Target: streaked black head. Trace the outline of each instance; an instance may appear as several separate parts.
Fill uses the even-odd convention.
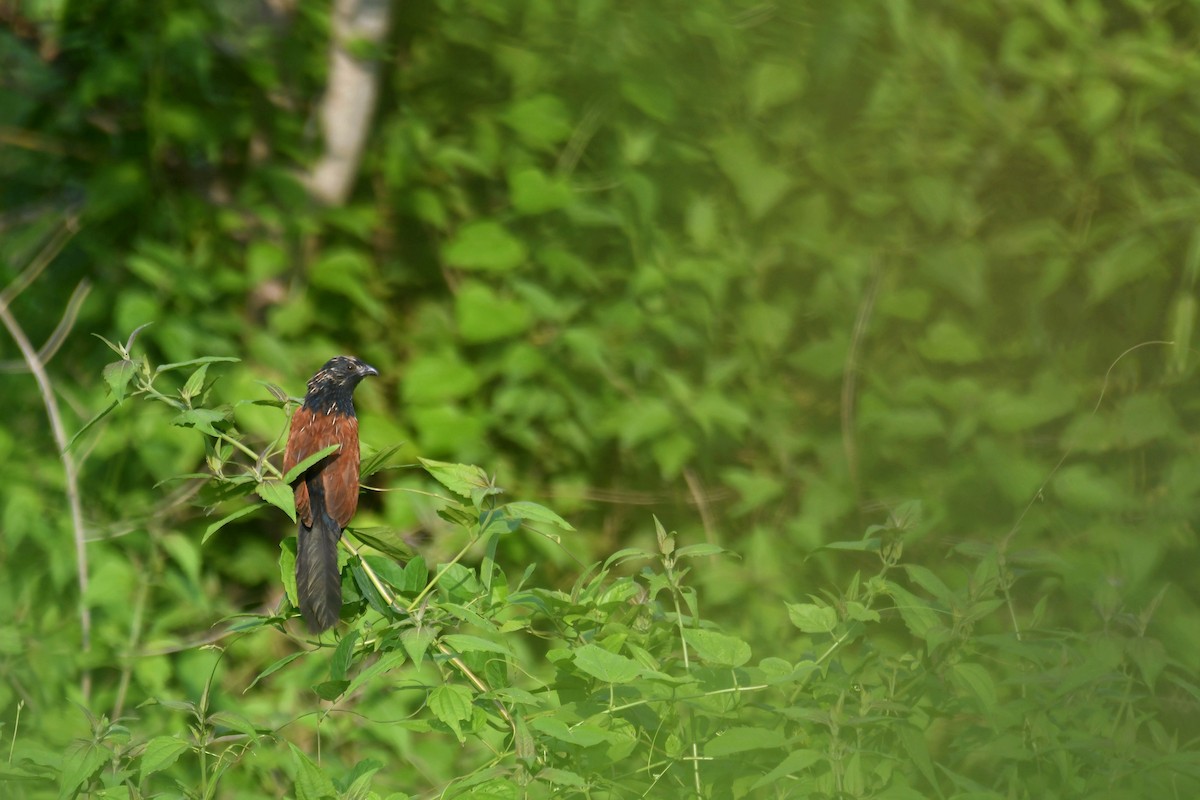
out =
[[[308,382],[304,406],[320,413],[338,413],[350,415],[354,414],[352,395],[354,388],[366,377],[379,375],[378,371],[357,358],[348,356],[336,356],[328,361]]]

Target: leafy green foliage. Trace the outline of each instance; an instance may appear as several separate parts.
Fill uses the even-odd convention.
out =
[[[1200,490],[1193,347],[1200,236],[1196,234],[1197,8],[1186,4],[1054,2],[891,4],[448,0],[401,6],[382,46],[355,50],[378,65],[382,90],[353,193],[344,207],[315,206],[298,177],[321,148],[316,120],[328,77],[329,5],[72,1],[15,4],[0,35],[1,283],[30,263],[47,271],[3,302],[46,356],[81,473],[90,587],[79,599],[63,477],[35,385],[6,344],[0,471],[0,752],[16,797],[95,792],[274,795],[285,775],[297,796],[383,792],[634,795],[779,796],[1096,796],[1193,790],[1200,610],[1192,518]],[[333,352],[359,353],[384,373],[358,393],[368,487],[345,560],[346,637],[315,650],[287,635],[290,495],[275,463],[291,393]],[[92,610],[91,646],[84,648],[77,603]]]

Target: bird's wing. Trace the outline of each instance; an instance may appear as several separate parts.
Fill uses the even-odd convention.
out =
[[[284,459],[284,473],[309,456],[333,444],[340,444],[339,449],[305,473],[310,476],[315,468],[320,470],[319,479],[323,482],[327,514],[344,529],[356,511],[358,494],[359,447],[357,418],[344,414],[320,414],[302,406],[294,413]],[[298,517],[306,527],[312,527],[312,513],[309,493],[304,480],[294,484],[294,494]]]

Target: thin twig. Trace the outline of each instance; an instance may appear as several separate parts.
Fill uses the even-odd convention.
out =
[[[13,282],[0,293],[0,305],[8,305],[44,271],[67,243],[78,231],[78,214],[73,214],[66,217],[31,262]]]
[[[87,604],[88,582],[88,563],[86,547],[86,534],[79,495],[77,469],[74,459],[67,448],[69,441],[64,428],[51,381],[33,346],[9,308],[8,299],[10,294],[7,290],[0,298],[0,318],[20,350],[38,385],[63,466],[66,480],[66,490],[73,527],[79,594],[78,602],[81,630],[81,649],[86,661],[91,648],[91,614]],[[82,671],[81,684],[82,697],[85,704],[90,701],[91,681],[91,670],[86,668]]]
[[[44,366],[52,359],[66,339],[76,320],[79,310],[90,291],[91,285],[89,281],[85,280],[78,285],[68,301],[67,306],[54,330],[38,351],[38,359]],[[11,373],[25,373],[29,371],[25,362],[21,360],[12,360],[8,361],[0,361],[0,372]]]

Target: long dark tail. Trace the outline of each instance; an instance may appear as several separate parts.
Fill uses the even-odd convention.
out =
[[[342,601],[340,572],[338,566],[337,544],[341,533],[339,526],[328,516],[320,479],[307,481],[313,523],[311,529],[301,522],[299,526],[296,568],[297,593],[301,612],[312,633],[320,633],[332,627],[339,619]]]

